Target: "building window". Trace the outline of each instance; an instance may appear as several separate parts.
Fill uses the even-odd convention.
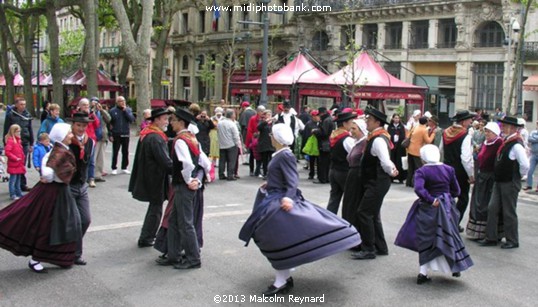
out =
[[[199,33],[204,33],[206,32],[205,21],[205,10],[201,10],[200,12],[199,10]]]
[[[188,22],[188,13],[183,13],[182,16],[182,33],[185,34],[189,33]]]
[[[234,26],[233,19],[233,8],[232,6],[228,6],[228,10],[227,15],[228,23],[227,30],[233,30],[233,24]]]
[[[324,31],[318,31],[316,32],[315,32],[312,38],[312,50],[319,51],[324,51],[328,49],[328,43],[329,41],[327,33]]]
[[[476,31],[475,44],[476,47],[502,47],[503,42],[505,35],[503,30],[501,26],[497,22],[493,21],[489,21],[484,23],[479,27],[478,27]]]
[[[534,109],[533,111],[534,101],[530,100],[525,100],[524,103],[523,116],[526,120],[527,121],[531,122],[533,121],[533,117]]]
[[[189,67],[189,59],[187,55],[184,55],[182,58],[182,70],[184,71],[188,71]]]
[[[419,21],[415,21],[411,23],[411,41],[409,45],[409,49],[427,49],[429,45],[428,46],[428,41],[429,21],[427,20],[423,20]]]
[[[341,42],[340,49],[345,51],[346,47],[353,48],[354,48],[355,42],[356,25],[343,25],[341,28]]]
[[[437,48],[454,48],[456,44],[457,38],[457,29],[456,24],[454,19],[443,19],[439,20]]]
[[[204,68],[205,61],[205,57],[203,55],[199,55],[196,59],[196,60],[198,64],[198,66],[197,66],[199,71],[203,70]]]
[[[114,47],[115,45],[116,47],[116,31],[113,30],[110,34],[110,45]]]
[[[402,47],[402,22],[396,22],[392,23],[387,23],[386,26],[386,34],[385,49],[401,49]]]
[[[366,47],[368,49],[377,49],[378,29],[378,25],[376,24],[366,24],[364,25],[363,26],[363,43]]]
[[[491,111],[498,107],[502,107],[503,89],[504,63],[500,62],[495,63],[475,63],[472,69],[474,76],[473,98],[475,108],[480,108]]]
[[[247,7],[248,7],[245,3],[242,8],[242,20],[245,21],[250,21],[249,16],[249,12],[247,11]],[[243,24],[243,29],[248,29],[248,24]]]
[[[383,66],[384,66],[384,68],[388,73],[397,78],[400,79],[401,69],[401,62],[385,62]]]
[[[281,24],[283,24],[284,25],[288,23],[288,20],[287,11],[285,11],[280,15],[282,19],[281,20]],[[288,6],[288,0],[282,0],[282,7]]]

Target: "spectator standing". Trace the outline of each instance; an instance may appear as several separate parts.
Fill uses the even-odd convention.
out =
[[[533,175],[536,167],[538,163],[538,121],[536,122],[537,128],[530,133],[528,138],[528,142],[530,149],[530,167],[527,176],[526,186],[524,189],[525,191],[528,190],[532,189],[533,181]],[[537,185],[536,192],[538,192],[538,187]]]
[[[32,118],[30,114],[26,109],[26,101],[22,98],[16,98],[14,105],[10,111],[6,112],[6,118],[4,124],[4,144],[6,144],[5,138],[11,125],[16,124],[20,126],[21,130],[20,135],[21,145],[22,145],[25,157],[24,158],[24,166],[29,158],[29,153],[33,153],[34,136],[32,126]],[[20,182],[20,189],[24,192],[30,191],[30,189],[27,185],[27,181],[26,176],[22,174]]]
[[[331,116],[327,111],[326,107],[320,107],[318,110],[320,117],[320,124],[319,129],[314,130],[314,134],[318,139],[319,149],[320,155],[318,161],[318,180],[313,182],[319,184],[324,184],[329,183],[329,175],[330,153],[330,143],[329,138],[331,134],[334,129],[334,125],[333,120]]]
[[[41,176],[42,161],[43,157],[52,149],[52,145],[50,143],[50,139],[48,133],[41,133],[38,137],[38,141],[34,147],[33,157],[33,163],[34,167],[38,172]]]
[[[272,112],[269,110],[265,110],[258,126],[259,135],[258,142],[258,150],[261,154],[262,166],[262,174],[259,176],[265,179],[267,175],[268,169],[268,165],[275,150],[272,144],[270,135],[273,124],[273,119],[271,118]]]
[[[243,140],[246,140],[248,126],[250,119],[251,118],[256,115],[256,111],[251,108],[250,107],[250,103],[247,101],[243,101],[241,104],[241,112],[239,116],[239,122],[241,129],[241,135]]]
[[[106,181],[103,177],[107,175],[104,169],[105,161],[105,156],[106,148],[108,144],[109,136],[109,126],[111,121],[111,117],[107,109],[107,106],[96,102],[95,105],[95,113],[100,120],[100,127],[101,133],[97,135],[97,141],[95,151],[95,167],[96,169],[95,182],[104,182]]]
[[[420,157],[420,150],[423,146],[432,142],[435,135],[429,134],[426,126],[427,122],[427,118],[422,116],[419,120],[419,124],[414,127],[410,132],[410,144],[407,150],[408,156],[408,168],[407,175],[406,186],[410,187],[414,187],[414,175],[416,170],[422,166],[422,161]]]
[[[241,145],[240,140],[239,131],[235,122],[234,119],[235,114],[233,109],[226,109],[225,118],[218,123],[218,136],[220,153],[219,164],[219,179],[231,181],[236,180],[234,175],[238,152]],[[226,170],[227,175],[224,174]]]
[[[25,163],[24,159],[25,157],[22,144],[21,143],[21,127],[16,124],[10,125],[10,127],[5,137],[5,154],[7,158],[7,173],[10,175],[9,180],[9,192],[11,200],[16,200],[22,197],[22,193],[20,185],[21,176],[26,173]]]
[[[406,157],[406,150],[401,144],[405,138],[406,134],[404,125],[401,123],[401,119],[398,113],[394,113],[388,126],[387,130],[390,134],[391,140],[394,146],[391,150],[391,160],[397,168],[399,173],[397,177],[393,178],[393,183],[396,179],[402,184],[407,176],[407,171],[403,170],[402,165],[402,157]]]
[[[42,135],[40,134],[45,133],[49,134],[52,129],[53,126],[57,123],[64,123],[64,122],[60,117],[60,107],[58,104],[52,103],[54,104],[50,104],[48,108],[47,117],[43,120],[39,130],[38,131],[37,136]]]
[[[126,99],[122,96],[118,96],[116,99],[116,106],[110,110],[111,124],[110,138],[113,144],[112,166],[111,166],[113,175],[118,174],[117,168],[118,156],[121,147],[122,153],[121,171],[126,174],[132,173],[127,168],[129,164],[129,151],[130,129],[130,124],[135,121],[135,118],[130,107],[126,106]]]

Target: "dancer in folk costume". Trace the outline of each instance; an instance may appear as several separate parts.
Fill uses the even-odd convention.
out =
[[[300,265],[318,260],[345,250],[360,244],[360,236],[354,227],[327,210],[321,208],[304,199],[298,187],[298,176],[296,158],[288,146],[294,142],[294,136],[290,126],[283,124],[275,124],[272,128],[272,143],[277,150],[273,156],[268,168],[267,182],[259,189],[251,216],[246,221],[239,234],[239,238],[248,244],[251,237],[270,262],[275,271],[275,282],[262,294],[267,295],[273,295],[286,293],[293,288],[294,282],[290,275],[291,269]]]
[[[454,169],[450,166],[440,162],[440,151],[435,145],[424,145],[420,151],[421,158],[425,164],[415,172],[415,192],[419,197],[412,206],[405,222],[397,236],[395,244],[419,253],[419,274],[417,278],[417,284],[422,284],[432,280],[428,275],[428,270],[440,271],[446,273],[451,273],[455,277],[460,277],[461,272],[472,266],[473,262],[467,252],[460,236],[458,227],[459,219],[459,214],[453,198],[459,196],[460,190]]]

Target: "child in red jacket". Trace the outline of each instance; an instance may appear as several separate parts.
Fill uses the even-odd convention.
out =
[[[12,200],[16,200],[23,196],[20,185],[21,176],[26,173],[25,162],[25,157],[20,137],[21,131],[21,127],[16,124],[10,126],[9,130],[5,137],[6,144],[5,149],[5,154],[7,158],[7,173],[10,174],[9,183],[9,192]]]

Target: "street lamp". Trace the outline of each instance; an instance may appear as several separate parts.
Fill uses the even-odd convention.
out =
[[[508,41],[507,64],[507,70],[506,85],[504,90],[506,91],[506,97],[505,104],[506,108],[510,108],[511,104],[510,85],[511,74],[512,58],[512,32],[515,34],[520,31],[520,25],[515,17],[511,17],[508,27]],[[509,113],[511,110],[505,109],[505,112]]]
[[[258,25],[263,26],[263,37],[262,60],[262,65],[261,86],[260,105],[266,106],[268,102],[267,93],[267,84],[268,46],[269,24],[269,19],[267,9],[270,0],[262,0],[258,3],[264,8],[262,11],[262,18],[263,22],[242,21],[238,21],[238,23],[243,24],[254,24]]]
[[[36,72],[37,77],[36,82],[37,87],[36,94],[37,95],[36,100],[36,106],[34,106],[34,110],[37,114],[40,109],[41,105],[41,100],[40,79],[40,24],[38,19],[37,28],[37,40],[34,41],[33,47],[36,48],[36,62],[37,66],[36,68],[37,74]],[[40,113],[39,111],[39,115],[41,115]]]

